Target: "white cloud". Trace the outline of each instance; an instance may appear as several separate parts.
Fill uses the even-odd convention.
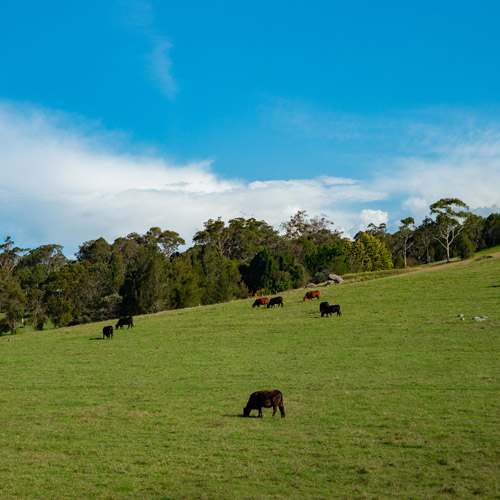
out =
[[[121,154],[105,146],[110,134],[89,131],[89,127],[70,128],[71,117],[30,110],[19,111],[5,105],[0,107],[0,170],[2,181],[0,193],[1,225],[7,234],[23,240],[18,243],[31,247],[47,243],[59,243],[72,252],[84,241],[102,236],[109,241],[134,231],[142,233],[155,226],[176,231],[189,243],[196,231],[203,228],[203,221],[220,216],[226,221],[239,216],[263,219],[276,227],[300,210],[306,210],[311,217],[324,213],[338,228],[354,224],[355,212],[350,209],[351,204],[372,202],[385,195],[353,179],[325,177],[301,180],[256,181],[249,184],[233,179],[224,179],[214,173],[210,160],[178,165],[156,156]]]
[[[96,128],[76,117],[25,108],[21,110],[0,102],[0,217],[1,237],[9,235],[20,245],[32,247],[47,243],[62,244],[69,254],[86,240],[103,237],[110,241],[134,231],[142,233],[155,226],[176,231],[190,244],[194,233],[203,227],[203,221],[220,216],[225,222],[235,217],[255,217],[277,227],[300,210],[306,210],[310,217],[323,216],[335,223],[334,227],[351,237],[371,223],[390,225],[411,214],[418,224],[428,213],[429,204],[443,197],[459,197],[472,208],[500,206],[500,141],[489,135],[490,142],[479,141],[476,149],[471,141],[464,148],[459,144],[432,158],[418,157],[389,159],[387,169],[377,169],[371,181],[333,176],[321,176],[308,179],[280,179],[247,183],[237,179],[222,178],[214,172],[212,162],[208,160],[179,165],[157,155],[121,153],[114,146],[116,135]]]
[[[387,225],[388,219],[388,213],[381,210],[363,209],[359,215],[359,222],[358,229],[362,230],[366,229],[368,225],[372,223],[376,226],[378,226],[383,223]]]
[[[119,0],[117,4],[118,9],[114,16],[124,28],[128,31],[136,35],[141,41],[145,41],[148,47],[143,59],[146,63],[148,76],[156,83],[163,94],[167,97],[171,99],[175,96],[178,90],[177,84],[172,73],[172,65],[171,52],[173,45],[168,37],[162,35],[155,27],[155,19],[153,6],[150,1],[138,0]]]
[[[153,50],[149,57],[151,68],[151,73],[153,77],[158,83],[163,93],[169,98],[173,98],[177,92],[177,86],[171,72],[172,63],[170,53],[173,46],[165,37],[153,37]]]
[[[483,144],[478,144],[476,151],[469,145],[467,154],[461,154],[460,150],[456,150],[447,155],[443,155],[435,159],[418,158],[402,159],[396,161],[391,173],[385,173],[377,177],[373,185],[385,188],[390,197],[403,197],[402,208],[408,210],[413,217],[420,219],[429,213],[429,205],[442,198],[448,197],[460,199],[469,205],[471,209],[482,207],[499,205],[500,199],[500,141],[489,145],[486,150]],[[483,154],[489,148],[489,155]]]

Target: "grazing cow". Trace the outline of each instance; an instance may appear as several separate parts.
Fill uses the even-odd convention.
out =
[[[323,312],[324,309],[329,306],[329,303],[327,302],[321,302],[319,308],[320,312]]]
[[[320,298],[320,292],[316,290],[316,291],[307,291],[303,299],[304,303],[307,300],[311,300],[315,297],[318,301]]]
[[[102,331],[103,333],[103,339],[106,338],[112,339],[113,337],[113,326],[105,326]]]
[[[252,306],[252,308],[257,307],[255,306],[260,307],[261,305],[265,305],[267,306],[269,302],[269,298],[265,297],[261,297],[263,298],[257,298],[254,302]]]
[[[267,308],[272,307],[273,307],[276,305],[283,307],[283,300],[281,296],[277,296],[270,299],[268,305],[267,303]]]
[[[336,312],[337,316],[341,316],[341,314],[340,305],[327,305],[327,306],[323,308],[323,310],[320,309],[322,318],[325,315],[330,315],[330,316]]]
[[[120,318],[117,323],[115,327],[116,329],[120,328],[123,329],[124,325],[127,325],[128,328],[133,327],[133,317],[131,316],[128,317]]]
[[[258,416],[262,418],[262,407],[269,408],[273,407],[273,417],[276,413],[278,407],[281,414],[281,418],[285,417],[282,393],[278,390],[274,390],[272,391],[259,391],[252,393],[245,408],[243,410],[243,416],[248,417],[252,410],[258,410]]]

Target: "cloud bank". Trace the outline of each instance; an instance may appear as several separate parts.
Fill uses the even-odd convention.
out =
[[[28,108],[20,109],[4,103],[0,108],[0,174],[0,208],[1,238],[10,235],[19,244],[32,248],[47,243],[63,244],[67,254],[73,253],[82,242],[102,236],[110,242],[133,231],[143,233],[153,226],[176,231],[190,244],[192,237],[209,218],[255,217],[277,227],[301,209],[311,216],[323,216],[335,223],[335,227],[351,236],[371,223],[387,223],[411,215],[418,221],[428,214],[428,205],[442,197],[460,197],[473,208],[499,205],[500,165],[500,140],[495,136],[486,143],[462,144],[463,152],[456,148],[434,159],[414,157],[394,158],[390,167],[375,170],[371,178],[357,179],[324,175],[307,179],[280,179],[269,181],[229,179],[216,175],[212,161],[199,161],[181,165],[155,155],[122,153],[113,146],[115,136],[84,123],[75,127],[75,117]]]

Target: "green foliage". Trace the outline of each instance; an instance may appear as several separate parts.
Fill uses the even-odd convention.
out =
[[[274,274],[278,269],[271,254],[267,248],[263,247],[256,254],[248,266],[241,266],[240,271],[244,281],[253,294],[258,290],[263,288],[267,288],[271,289],[272,285],[272,278]]]
[[[427,217],[422,222],[422,224],[415,230],[415,237],[414,256],[420,259],[424,263],[430,263],[434,252],[431,246],[436,233],[436,224],[431,218]]]
[[[393,267],[392,259],[390,253],[382,242],[372,234],[364,233],[358,237],[354,243],[347,240],[344,243],[344,250],[347,254],[352,269],[359,272],[368,271],[375,271],[385,269],[389,269]]]
[[[108,263],[110,259],[112,250],[111,245],[108,244],[105,239],[101,237],[100,239],[84,242],[79,248],[79,250],[76,255],[78,262],[86,261],[92,264],[104,263]]]
[[[463,260],[471,258],[474,255],[475,247],[474,243],[471,241],[467,234],[461,233],[455,240],[454,244],[454,248],[456,251],[459,257]]]
[[[201,265],[201,285],[203,290],[201,304],[211,304],[229,301],[234,295],[236,285],[241,279],[238,268],[238,263],[231,260],[223,256],[219,249],[214,245],[210,244],[205,246],[198,252],[197,256]]]
[[[482,239],[486,248],[494,246],[500,244],[500,213],[492,213],[485,219],[482,231]]]
[[[448,263],[450,260],[450,247],[454,240],[464,228],[467,220],[470,215],[469,208],[464,202],[457,198],[445,198],[436,202],[430,206],[431,214],[436,215],[436,234],[434,237],[446,251],[446,257]]]
[[[339,244],[328,244],[316,246],[304,257],[304,262],[307,269],[310,274],[313,275],[319,271],[332,268],[336,258],[341,257],[345,257]]]
[[[292,277],[289,272],[285,271],[276,271],[272,276],[269,285],[271,293],[277,293],[282,291],[291,290],[293,287],[293,281]]]
[[[199,274],[196,270],[196,258],[190,251],[182,255],[177,255],[173,257],[168,268],[167,307],[170,309],[180,309],[186,307],[198,306],[201,302],[202,289],[199,284]]]
[[[122,314],[129,315],[157,312],[163,310],[166,297],[166,262],[165,257],[154,243],[139,247],[137,254],[133,262],[128,266],[123,287],[122,286],[121,294],[123,298],[122,307]]]
[[[295,215],[291,217],[289,221],[281,224],[281,228],[285,233],[285,238],[291,241],[296,241],[301,239],[310,241],[315,245],[325,245],[337,243],[340,239],[341,233],[329,229],[333,226],[333,222],[329,221],[323,217],[315,217],[311,219],[305,211],[298,211]]]

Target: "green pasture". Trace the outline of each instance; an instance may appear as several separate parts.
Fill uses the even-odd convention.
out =
[[[320,318],[318,302],[302,302],[305,290],[282,294],[286,306],[276,309],[251,308],[252,300],[168,312],[135,318],[135,328],[116,331],[113,340],[102,340],[101,328],[109,322],[0,338],[0,499],[369,499],[500,498],[500,258],[486,258],[373,280],[320,288],[323,300],[342,305],[342,317]],[[286,418],[271,417],[272,411],[264,409],[264,419],[240,417],[251,392],[263,389],[280,389],[284,395]],[[488,316],[484,322],[471,321],[473,316]]]

